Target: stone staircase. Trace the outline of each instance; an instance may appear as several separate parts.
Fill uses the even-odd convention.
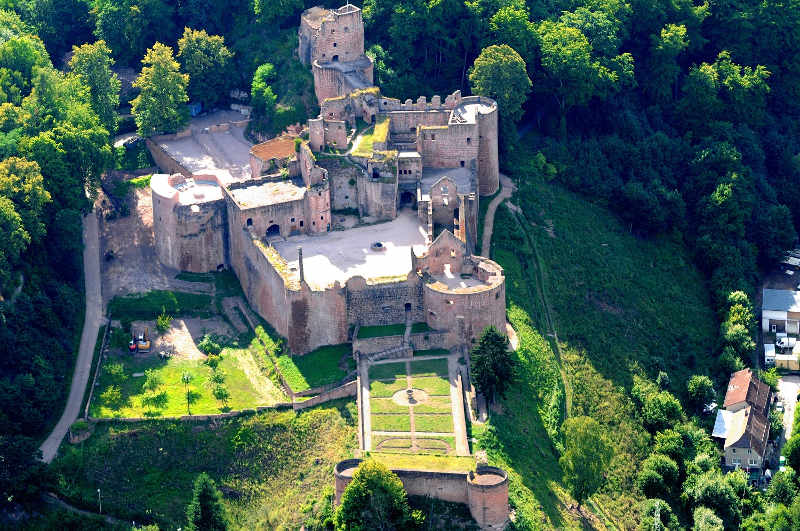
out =
[[[384,351],[366,355],[367,361],[372,362],[389,359],[401,359],[413,357],[413,351],[406,343],[404,345],[388,349]]]

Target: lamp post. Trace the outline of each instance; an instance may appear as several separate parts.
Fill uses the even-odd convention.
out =
[[[100,488],[97,489],[98,497],[99,509],[99,513],[102,514],[102,507],[101,492]]]

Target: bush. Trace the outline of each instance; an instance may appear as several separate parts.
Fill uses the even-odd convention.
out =
[[[105,371],[108,375],[113,384],[120,385],[125,382],[128,378],[123,364],[118,362],[112,363],[107,363],[104,368]]]
[[[680,403],[670,392],[662,391],[646,397],[643,407],[643,419],[646,427],[652,431],[657,431],[666,429],[671,427],[681,420],[683,413]]]
[[[643,463],[637,478],[637,486],[647,498],[669,498],[672,486],[678,484],[679,472],[678,466],[675,461],[664,455],[655,453],[649,456]]]
[[[77,434],[85,432],[89,429],[89,424],[86,420],[81,419],[74,421],[70,428],[73,434]]]
[[[199,350],[209,356],[219,356],[223,348],[219,342],[218,336],[206,334],[197,345]]]
[[[800,470],[800,433],[795,433],[786,443],[783,449],[783,454],[786,458],[786,463],[795,470]]]
[[[100,398],[102,402],[110,408],[115,409],[122,404],[122,395],[119,386],[115,385],[110,385],[106,390],[101,393]]]
[[[163,333],[169,330],[173,317],[167,314],[165,309],[162,305],[162,312],[157,316],[156,323],[156,327],[159,332]]]

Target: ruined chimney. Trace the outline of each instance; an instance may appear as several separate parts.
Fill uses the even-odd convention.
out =
[[[302,247],[298,245],[298,265],[300,281],[302,284],[304,281],[304,271],[303,262]]]

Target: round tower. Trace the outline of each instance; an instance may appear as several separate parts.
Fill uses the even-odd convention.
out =
[[[506,472],[500,468],[488,466],[478,466],[475,472],[471,471],[467,478],[467,491],[470,513],[483,530],[499,530],[504,528],[508,522],[509,509],[508,500],[508,477]]]
[[[493,100],[482,96],[463,98],[467,100],[477,97],[477,117],[480,139],[478,158],[479,195],[484,196],[490,196],[497,192],[499,185],[499,165],[498,136],[499,132],[497,103]]]

